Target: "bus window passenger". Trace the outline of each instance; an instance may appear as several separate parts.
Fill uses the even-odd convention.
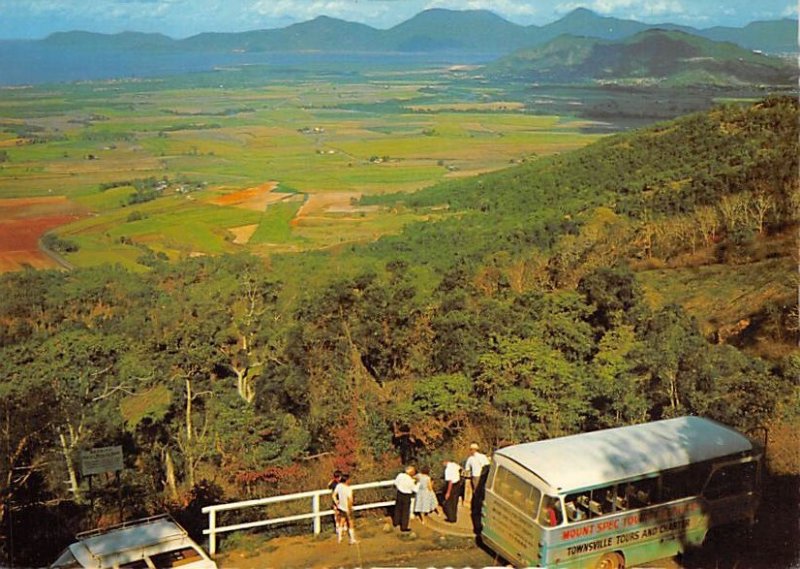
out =
[[[567,518],[570,522],[578,522],[586,519],[586,515],[583,510],[582,510],[576,506],[574,501],[570,501],[565,503]]]
[[[624,494],[624,491],[622,487],[618,488],[613,485],[605,490],[604,495],[604,503],[602,503],[602,510],[607,513],[620,511],[628,508],[627,507],[623,496],[618,494],[618,491]]]
[[[655,480],[651,479],[646,479],[634,482],[627,485],[625,494],[627,502],[632,507],[644,507],[652,504],[652,498],[655,494]]]

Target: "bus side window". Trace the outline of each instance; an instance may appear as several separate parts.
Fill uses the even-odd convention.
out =
[[[565,502],[566,515],[569,522],[573,522],[580,521],[583,519],[581,511],[576,506],[574,501]]]
[[[606,507],[608,511],[619,511],[627,509],[627,506],[623,494],[623,488],[610,487],[606,491],[605,495]]]
[[[581,493],[569,495],[565,498],[565,505],[567,513],[567,518],[569,522],[578,522],[589,518],[589,505],[590,499],[588,493]]]
[[[685,485],[685,472],[683,471],[666,472],[662,475],[661,482],[661,491],[660,496],[662,502],[665,502],[681,498],[687,496]]]
[[[645,507],[652,504],[656,488],[655,479],[644,479],[636,481],[627,484],[625,490],[625,500],[630,508]]]
[[[610,486],[593,490],[591,493],[591,498],[589,504],[589,509],[593,517],[596,517],[608,514],[612,512],[614,507],[613,500],[614,492],[615,494],[614,486]]]

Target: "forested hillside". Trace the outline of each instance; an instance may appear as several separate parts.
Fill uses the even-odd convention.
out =
[[[371,247],[382,254],[394,249],[407,258],[446,266],[454,255],[477,260],[501,250],[512,255],[550,251],[567,258],[566,242],[583,243],[588,249],[609,230],[617,227],[620,244],[609,245],[615,259],[670,258],[705,246],[725,250],[730,244],[786,228],[795,221],[798,148],[797,102],[789,98],[771,98],[753,106],[731,105],[634,132],[607,138],[580,150],[535,161],[500,172],[439,185],[412,195],[393,195],[369,198],[369,203],[394,203],[401,207],[446,209],[458,214],[439,224],[417,224],[401,236],[380,241]],[[588,250],[574,253],[574,268],[590,258]],[[551,266],[547,278],[551,287],[559,287],[560,279]],[[581,238],[582,227],[589,229],[599,225],[589,236]],[[606,254],[593,250],[593,257]]]
[[[746,430],[795,424],[796,378],[800,370],[793,292],[791,249],[786,233],[797,229],[798,102],[778,97],[752,106],[729,106],[637,132],[613,136],[582,150],[408,195],[382,198],[393,207],[436,210],[445,220],[409,226],[402,235],[324,255],[275,257],[268,262],[249,256],[202,257],[171,264],[153,258],[143,275],[112,266],[61,273],[32,271],[1,276],[0,310],[1,532],[16,527],[17,561],[34,564],[51,558],[71,532],[116,516],[116,490],[111,480],[96,479],[92,496],[78,474],[78,450],[117,443],[124,446],[123,503],[126,517],[170,510],[196,529],[198,508],[208,502],[320,487],[333,467],[347,468],[361,481],[391,476],[405,459],[431,464],[443,456],[461,457],[465,443],[479,439],[486,447],[686,414],[705,415]],[[752,306],[753,333],[787,347],[764,358],[707,334],[683,305],[654,302],[640,276],[649,269],[724,267],[730,275],[767,270],[787,282],[770,307]],[[770,465],[784,474],[798,468],[790,460]]]
[[[789,85],[796,83],[797,69],[795,64],[777,57],[769,57],[727,42],[717,42],[684,32],[651,29],[621,40],[615,41],[565,35],[537,47],[519,50],[487,66],[486,73],[491,76],[537,83],[542,82],[561,83],[598,82],[631,85],[688,86],[731,86],[751,84]]]

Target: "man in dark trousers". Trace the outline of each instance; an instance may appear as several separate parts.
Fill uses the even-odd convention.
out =
[[[458,502],[461,492],[462,487],[461,474],[460,475],[461,468],[458,464],[444,459],[442,463],[445,469],[444,476],[446,486],[444,496],[444,501],[443,508],[447,522],[454,523],[457,521],[457,514]]]
[[[400,527],[401,532],[409,532],[410,511],[412,498],[416,492],[416,483],[414,479],[416,472],[414,466],[409,466],[395,478],[394,484],[396,489],[396,498],[393,516],[393,524]]]
[[[471,518],[474,532],[476,536],[480,537],[482,530],[482,507],[485,497],[485,489],[489,471],[488,467],[481,468],[481,473],[476,482],[474,482],[475,478],[473,477],[474,488],[471,500]]]

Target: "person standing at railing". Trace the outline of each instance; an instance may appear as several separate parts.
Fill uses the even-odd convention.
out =
[[[401,532],[409,532],[411,501],[416,492],[417,488],[416,482],[414,478],[416,471],[413,466],[409,466],[395,478],[394,485],[396,489],[396,497],[393,515],[393,525],[400,526]]]
[[[332,507],[334,518],[334,522],[337,536],[340,543],[342,535],[342,521],[337,501],[336,490],[341,481],[342,472],[340,470],[336,470],[333,474],[332,478],[328,485],[328,488],[331,492]]]
[[[354,531],[354,503],[353,492],[350,483],[350,478],[348,474],[342,474],[339,482],[334,491],[334,501],[339,513],[341,522],[337,527],[337,534],[338,542],[341,542],[345,527],[349,535],[349,543],[353,544],[357,543]]]

